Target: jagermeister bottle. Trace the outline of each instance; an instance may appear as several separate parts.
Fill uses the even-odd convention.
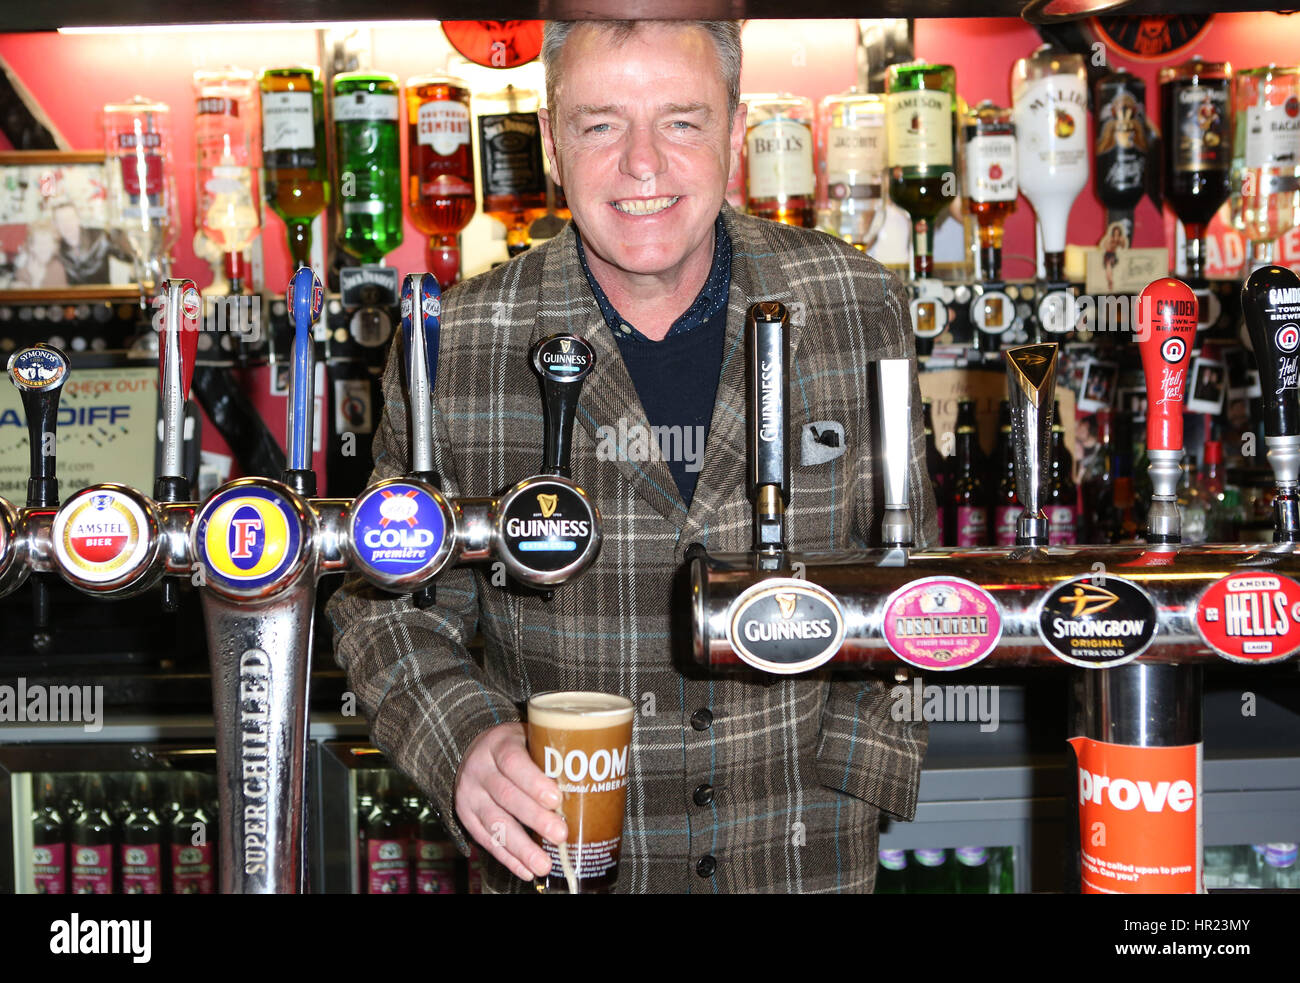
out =
[[[311,224],[328,203],[323,87],[318,70],[315,66],[266,69],[260,76],[264,189],[267,202],[287,227],[290,252],[295,266],[310,265]]]
[[[747,210],[754,215],[793,226],[813,227],[815,216],[814,204],[815,178],[813,163],[813,108],[810,99],[786,94],[747,96],[748,114],[744,151],[747,182]]]
[[[339,246],[365,265],[378,264],[403,241],[399,120],[399,86],[395,76],[368,72],[351,72],[335,76],[333,83],[333,115],[341,223]]]
[[[547,213],[547,189],[538,116],[539,96],[535,91],[507,84],[505,90],[474,96],[478,125],[483,202],[483,211],[506,227],[507,252],[513,257],[531,246],[529,229],[533,221]]]
[[[889,66],[886,82],[888,123],[888,162],[890,170],[890,192],[893,202],[910,214],[913,227],[913,271],[916,278],[932,277],[934,228],[941,213],[958,194],[955,166],[954,141],[956,93],[955,70],[952,66],[914,62]]]
[[[1097,120],[1095,148],[1096,164],[1094,183],[1097,196],[1107,211],[1107,228],[1119,224],[1126,243],[1132,244],[1135,209],[1145,193],[1149,179],[1149,131],[1145,110],[1145,84],[1141,78],[1121,69],[1107,75],[1097,82],[1094,103]]]

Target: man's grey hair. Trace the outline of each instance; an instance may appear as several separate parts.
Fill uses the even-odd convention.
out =
[[[733,118],[739,103],[742,54],[740,21],[656,21],[616,20],[612,21],[547,21],[544,26],[544,37],[541,55],[545,73],[547,101],[548,106],[555,107],[560,78],[559,64],[562,50],[570,34],[575,27],[586,24],[606,34],[609,42],[615,44],[626,40],[644,24],[660,24],[701,27],[714,42],[728,101],[728,121]]]

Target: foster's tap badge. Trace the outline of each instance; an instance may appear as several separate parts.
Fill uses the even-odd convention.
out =
[[[208,585],[223,594],[237,598],[255,598],[273,594],[294,580],[304,564],[306,549],[305,522],[291,493],[262,479],[242,479],[220,489],[209,498],[197,516],[191,533],[193,554],[203,566]]]
[[[551,381],[566,383],[576,382],[585,377],[594,366],[595,356],[593,349],[582,339],[572,335],[556,335],[543,340],[534,347],[534,367],[539,374]]]
[[[102,485],[84,489],[72,497],[57,513],[52,528],[54,551],[61,573],[74,584],[105,587],[118,585],[129,579],[149,562],[156,527],[132,492],[124,486]]]
[[[593,558],[600,545],[599,515],[581,490],[565,481],[553,479],[529,479],[515,486],[500,502],[497,524],[497,534],[507,567],[513,575],[526,582],[559,583]]]
[[[1284,660],[1300,649],[1300,584],[1288,577],[1263,571],[1234,573],[1212,584],[1200,599],[1196,617],[1198,630],[1208,645],[1225,658],[1235,662],[1257,664]]]
[[[1037,618],[1040,636],[1048,648],[1064,661],[1085,668],[1110,668],[1131,662],[1143,653],[1153,640],[1157,629],[1157,615],[1153,603],[1146,593],[1130,581],[1114,576],[1099,573],[1080,577],[1062,583],[1045,595],[1040,603]]]
[[[379,585],[396,587],[414,585],[439,572],[451,552],[454,542],[452,511],[443,496],[426,483],[405,479],[393,479],[372,486],[359,496],[350,510],[349,527],[352,550],[361,573]]]
[[[57,390],[66,381],[69,365],[67,357],[58,349],[42,343],[15,352],[8,361],[8,373],[12,382],[20,391],[41,392]]]
[[[926,670],[955,670],[969,667],[981,661],[994,650],[1002,634],[1002,617],[996,601],[980,586],[961,578],[929,577],[905,585],[894,592],[886,603],[882,624],[884,637],[892,651],[904,662]]]
[[[752,585],[733,601],[727,617],[727,641],[743,662],[760,670],[778,674],[792,674],[810,671],[834,657],[844,642],[845,631],[843,615],[835,597],[819,585],[793,578],[771,578]]]

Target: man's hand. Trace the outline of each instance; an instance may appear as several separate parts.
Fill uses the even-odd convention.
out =
[[[547,854],[535,844],[523,826],[527,826],[552,843],[561,843],[567,838],[567,827],[562,817],[554,811],[562,803],[558,786],[535,765],[527,752],[524,725],[510,722],[485,730],[470,745],[459,767],[454,793],[456,815],[468,834],[519,878],[526,880],[549,873],[552,864]]]

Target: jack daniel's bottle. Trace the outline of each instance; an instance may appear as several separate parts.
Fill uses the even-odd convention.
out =
[[[475,97],[478,124],[483,201],[483,211],[507,227],[507,251],[512,257],[531,247],[529,228],[533,221],[547,213],[547,190],[538,117],[539,97],[536,92],[507,85],[504,90]]]

